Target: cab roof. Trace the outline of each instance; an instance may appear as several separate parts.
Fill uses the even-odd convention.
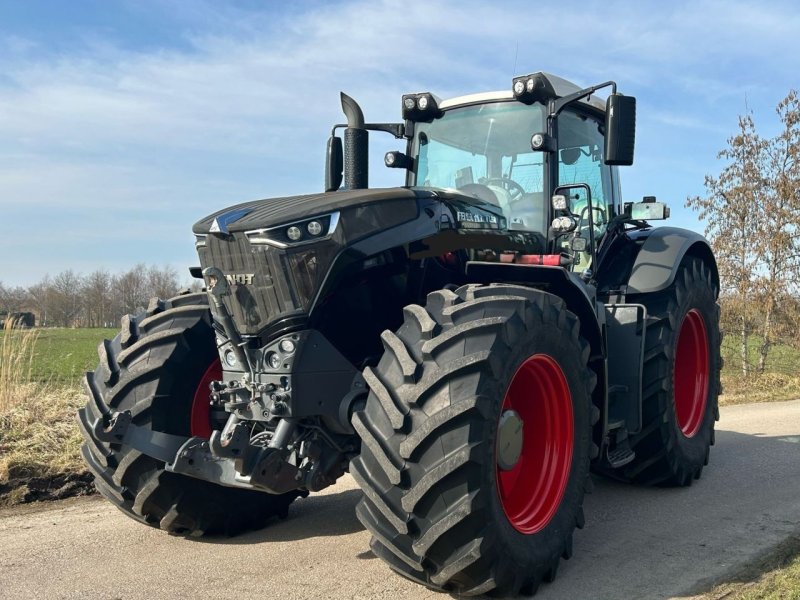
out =
[[[514,100],[514,95],[510,87],[506,90],[490,92],[485,92],[465,95],[445,100],[438,102],[438,107],[442,110],[473,104],[483,103],[495,101],[501,101]],[[547,73],[542,73],[548,80],[559,97],[563,97],[583,89],[575,84],[558,76]],[[597,95],[592,95],[579,102],[586,104],[599,111],[605,112],[606,108],[605,100],[600,99]]]

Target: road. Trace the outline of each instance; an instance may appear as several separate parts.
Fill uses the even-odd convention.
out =
[[[397,577],[368,551],[368,536],[353,514],[359,492],[349,476],[329,491],[295,503],[288,519],[257,532],[230,539],[189,540],[171,536],[129,520],[109,504],[96,498],[82,498],[48,505],[23,507],[0,512],[0,598],[81,598],[124,599],[177,598],[296,599],[319,598],[448,598]],[[537,599],[634,599],[687,597],[729,577],[742,566],[800,528],[800,401],[724,407],[710,466],[696,485],[683,489],[643,489],[596,478],[595,492],[586,499],[587,528],[576,533],[574,559],[562,563],[557,581],[541,587]]]

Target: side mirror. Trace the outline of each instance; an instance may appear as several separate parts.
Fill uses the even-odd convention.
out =
[[[664,203],[660,202],[656,202],[654,198],[649,199],[646,197],[644,202],[630,203],[625,203],[625,210],[633,220],[642,220],[646,221],[655,220],[664,220],[670,218],[670,208]]]
[[[341,186],[343,174],[343,150],[342,139],[336,136],[332,136],[328,139],[327,146],[325,173],[325,191],[330,192],[338,190]]]
[[[618,94],[611,94],[608,98],[606,103],[605,164],[628,166],[633,164],[634,153],[636,115],[636,101],[635,97]]]

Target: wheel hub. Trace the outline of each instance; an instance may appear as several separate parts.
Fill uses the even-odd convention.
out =
[[[495,453],[497,489],[502,507],[511,525],[520,533],[533,534],[543,529],[550,521],[558,509],[570,478],[574,438],[572,400],[566,377],[559,364],[553,357],[543,354],[536,354],[525,360],[519,367],[511,379],[504,398],[497,426]]]
[[[518,413],[513,410],[506,410],[500,417],[497,434],[497,441],[496,458],[498,467],[504,471],[510,471],[516,466],[522,452],[523,442],[524,437],[523,432],[524,423]]]

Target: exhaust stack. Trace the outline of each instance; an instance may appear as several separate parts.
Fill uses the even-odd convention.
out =
[[[362,189],[368,187],[368,132],[365,126],[363,113],[356,101],[345,93],[341,92],[342,109],[347,119],[347,127],[344,133],[344,184],[347,189]]]

